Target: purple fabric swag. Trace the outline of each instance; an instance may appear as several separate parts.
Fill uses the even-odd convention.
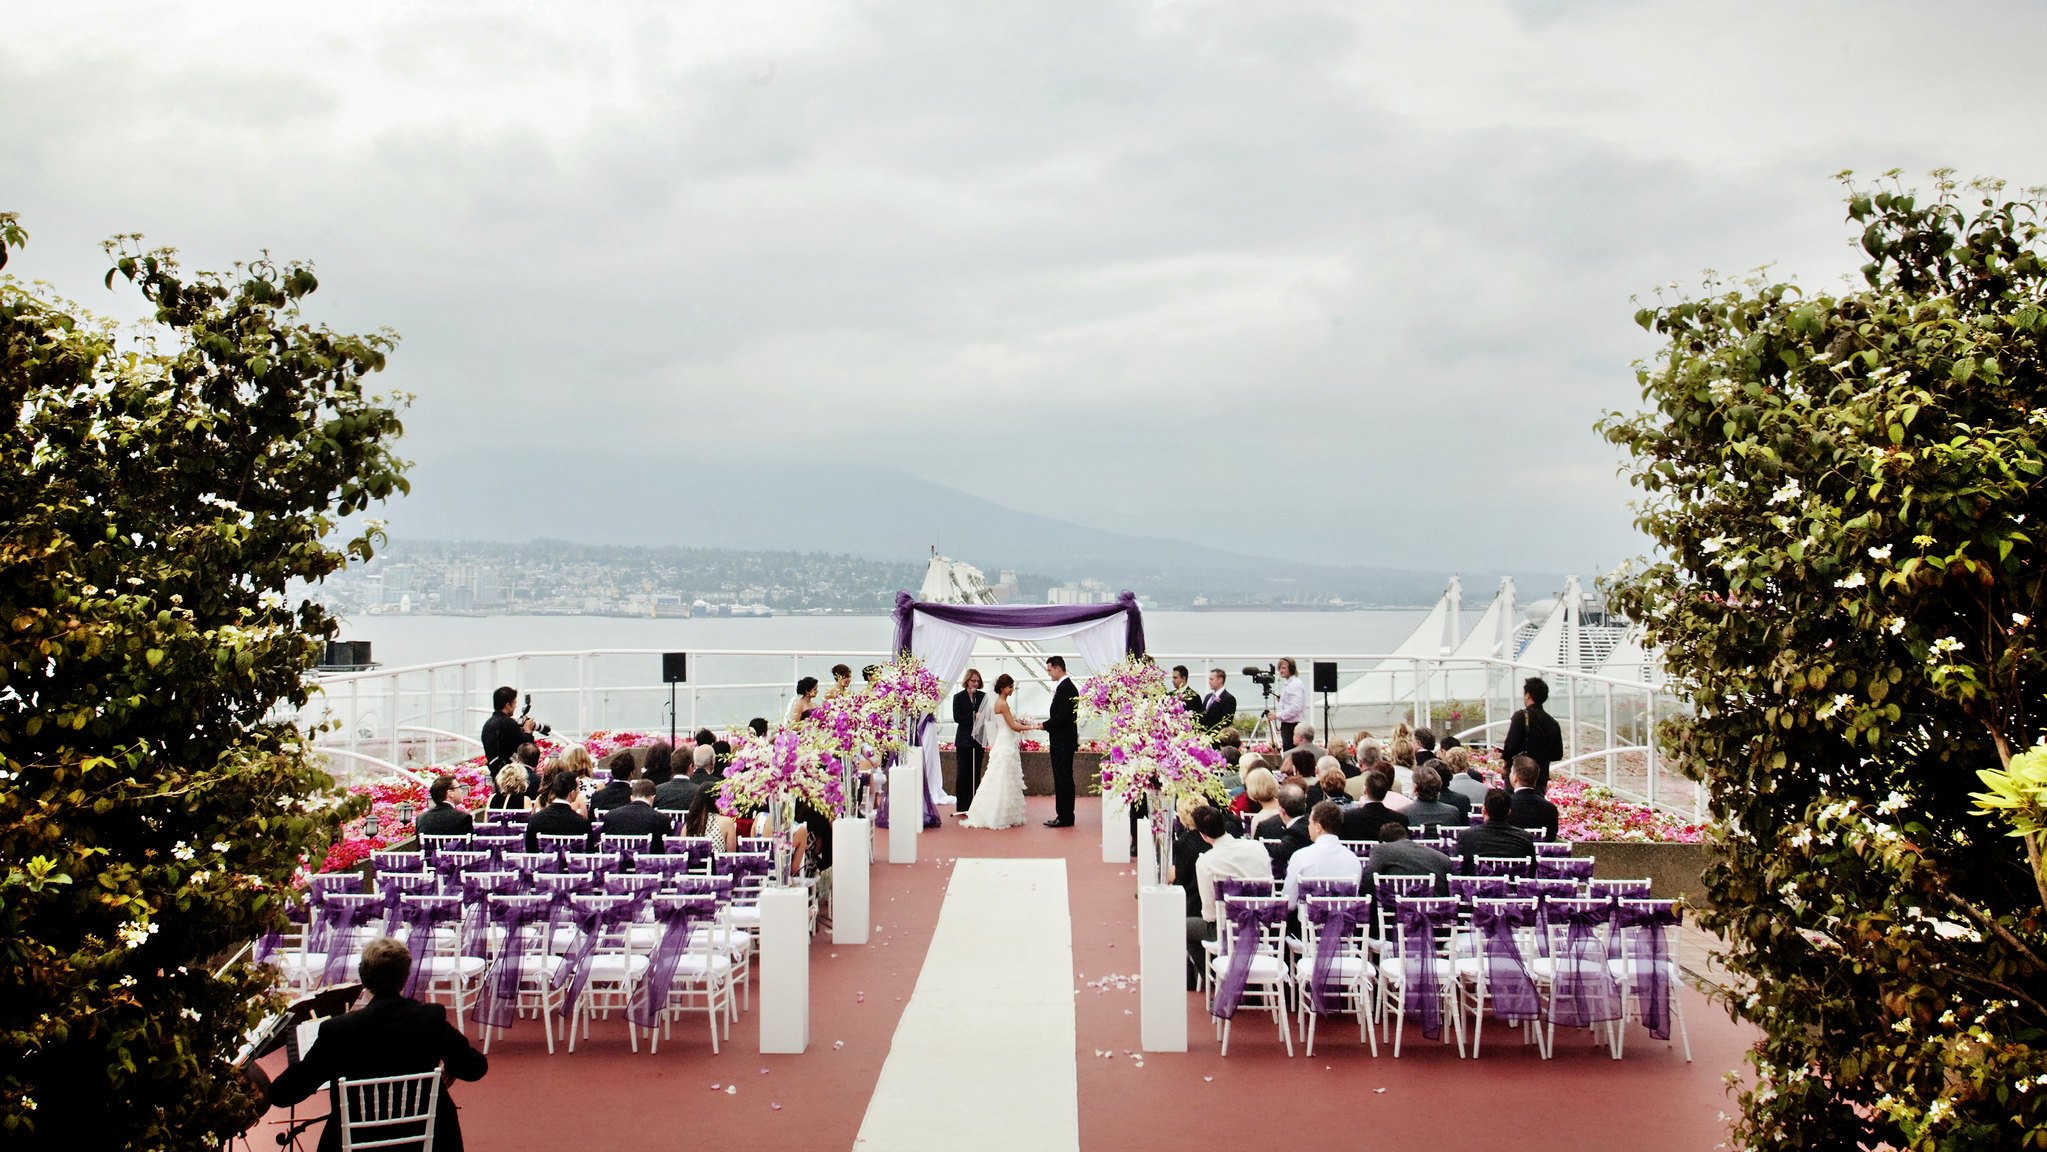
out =
[[[1250,966],[1259,949],[1259,932],[1262,927],[1285,922],[1286,908],[1281,901],[1232,899],[1222,901],[1220,914],[1232,930],[1234,948],[1228,955],[1228,965],[1218,985],[1211,1012],[1215,1018],[1228,1020],[1234,1016],[1247,984]]]
[[[1411,898],[1396,901],[1395,913],[1401,928],[1404,1012],[1419,1016],[1425,1039],[1440,1040],[1442,1033],[1442,995],[1436,943],[1436,927],[1454,920],[1456,913],[1454,898]]]
[[[674,978],[697,927],[716,917],[716,902],[709,896],[657,896],[652,900],[655,921],[663,927],[663,933],[652,954],[649,968],[639,986],[638,993],[628,1003],[627,1016],[635,1025],[648,1028],[655,1027],[665,1007]]]
[[[1549,926],[1566,925],[1566,937],[1562,955],[1553,955],[1552,1019],[1555,1024],[1575,1028],[1620,1018],[1621,1007],[1603,943],[1597,937],[1597,928],[1609,921],[1613,909],[1604,902],[1569,900],[1548,900],[1543,903]]]
[[[1371,897],[1312,898],[1303,905],[1305,920],[1316,925],[1319,933],[1311,969],[1308,990],[1310,1007],[1318,1016],[1334,1015],[1344,1010],[1344,999],[1334,979],[1336,960],[1345,952],[1345,943],[1363,926],[1369,924],[1373,913]]]
[[[1668,1040],[1670,1035],[1671,973],[1676,970],[1667,931],[1676,928],[1681,920],[1681,910],[1672,902],[1639,903],[1622,901],[1613,911],[1613,928],[1627,939],[1628,976],[1641,1013],[1642,1024],[1659,1040]]]
[[[1525,903],[1495,903],[1487,901],[1475,903],[1473,922],[1482,942],[1487,991],[1495,1017],[1504,1021],[1520,1022],[1538,1019],[1541,1013],[1541,1000],[1515,936],[1515,930],[1528,926],[1534,919],[1535,907]]]

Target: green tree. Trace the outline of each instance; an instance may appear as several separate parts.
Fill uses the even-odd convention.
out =
[[[2047,458],[2047,270],[2041,252],[2041,192],[2008,201],[1994,182],[1961,189],[1943,171],[1929,203],[1897,187],[1895,172],[1875,191],[1849,184],[1848,214],[1869,257],[1860,283],[1829,295],[1756,279],[1642,310],[1636,319],[1667,341],[1653,362],[1637,367],[1647,410],[1602,421],[1604,434],[1633,453],[1632,480],[1646,492],[1638,522],[1660,551],[1612,589],[1693,694],[1697,714],[1674,744],[1682,766],[1707,785],[1721,865],[1706,875],[1712,905],[1699,919],[1727,939],[1733,1014],[1763,1028],[1735,1134],[1750,1146],[2010,1147],[2047,1145],[2043,922],[2037,853],[1970,800],[1981,768],[1999,769],[2041,737],[2047,658],[2039,633],[2047,568],[2038,540]]]
[[[274,920],[300,862],[321,849],[346,813],[294,727],[266,719],[274,705],[306,701],[305,675],[334,625],[317,604],[286,602],[289,589],[372,553],[370,532],[329,548],[338,518],[405,488],[390,442],[402,431],[394,403],[365,393],[364,377],[382,368],[394,335],[348,336],[303,321],[299,304],[317,285],[310,266],[259,260],[224,274],[182,275],[169,250],[144,251],[131,236],[110,241],[108,282],[130,280],[154,309],[153,323],[129,338],[42,289],[0,277],[0,774],[0,1090],[0,1124],[11,1147],[211,1148],[255,1118],[254,1102],[227,1065],[271,985],[267,971],[227,960]],[[0,262],[26,238],[12,214],[0,216]]]

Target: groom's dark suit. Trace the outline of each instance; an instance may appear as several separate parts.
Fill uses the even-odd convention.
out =
[[[984,698],[984,692],[961,690],[952,699],[952,717],[958,729],[955,737],[956,757],[956,775],[954,791],[957,812],[965,813],[971,806],[982,768],[984,751],[974,738],[975,720]]]
[[[1072,826],[1075,821],[1075,785],[1073,766],[1078,743],[1077,730],[1077,687],[1071,677],[1063,677],[1054,689],[1048,716],[1043,725],[1048,741],[1055,796],[1056,819],[1048,823],[1054,826]]]

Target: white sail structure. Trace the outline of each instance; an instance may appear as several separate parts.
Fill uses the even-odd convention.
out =
[[[1416,690],[1415,661],[1448,658],[1462,643],[1462,591],[1460,579],[1453,574],[1444,592],[1423,620],[1391,654],[1393,658],[1362,674],[1339,690],[1333,702],[1337,706],[1379,704],[1414,698]]]
[[[984,638],[977,639],[970,666],[981,672],[985,688],[991,691],[996,677],[1007,672],[1019,684],[1012,698],[1012,709],[1021,716],[1043,717],[1051,704],[1043,649],[1033,642]],[[955,561],[934,551],[916,599],[924,602],[972,605],[994,605],[1000,602],[985,580],[985,573],[965,561]],[[960,686],[950,685],[938,712],[941,723],[950,722],[950,695]],[[1072,674],[1084,674],[1084,669],[1072,668]]]

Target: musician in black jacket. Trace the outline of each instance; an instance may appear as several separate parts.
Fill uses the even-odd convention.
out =
[[[473,817],[467,812],[455,807],[447,802],[453,783],[451,776],[444,774],[437,776],[429,787],[429,797],[433,805],[415,819],[415,832],[420,836],[469,835],[473,830]]]
[[[1501,748],[1503,761],[1511,765],[1518,756],[1527,756],[1537,765],[1538,773],[1533,786],[1540,793],[1546,793],[1552,764],[1564,758],[1563,744],[1560,726],[1544,709],[1550,691],[1545,681],[1538,677],[1531,677],[1524,682],[1524,709],[1514,713]]]
[[[493,692],[493,713],[484,723],[480,738],[487,768],[494,772],[517,753],[521,744],[529,742],[538,724],[531,717],[517,721],[512,714],[518,699],[517,690],[509,686],[501,686]]]
[[[1072,827],[1075,823],[1075,783],[1072,764],[1078,747],[1077,724],[1078,689],[1067,676],[1064,657],[1052,656],[1046,660],[1047,673],[1053,677],[1053,694],[1048,716],[1042,727],[1047,736],[1055,793],[1055,819],[1045,822],[1046,827]]]
[[[551,801],[534,812],[527,822],[526,847],[527,852],[540,852],[538,835],[582,835],[587,840],[591,827],[589,819],[578,808],[580,797],[576,775],[565,771],[553,776],[550,787]]]
[[[268,1086],[267,1099],[274,1106],[291,1106],[309,1097],[324,1083],[330,1084],[329,1120],[318,1143],[319,1152],[338,1152],[342,1145],[339,1091],[332,1083],[341,1079],[368,1079],[443,1070],[433,1132],[434,1147],[445,1152],[462,1152],[463,1144],[456,1108],[448,1093],[449,1080],[479,1081],[487,1072],[487,1058],[448,1022],[445,1006],[418,1002],[401,995],[412,965],[406,945],[387,937],[366,944],[359,963],[359,978],[372,997],[367,1005],[322,1023],[312,1048]],[[385,1139],[409,1133],[398,1129],[371,1129],[360,1136]],[[423,1125],[411,1130],[423,1135]]]
[[[662,853],[664,834],[672,834],[674,829],[673,819],[653,808],[658,786],[643,777],[630,782],[630,801],[605,812],[602,835],[652,835],[650,852]]]

